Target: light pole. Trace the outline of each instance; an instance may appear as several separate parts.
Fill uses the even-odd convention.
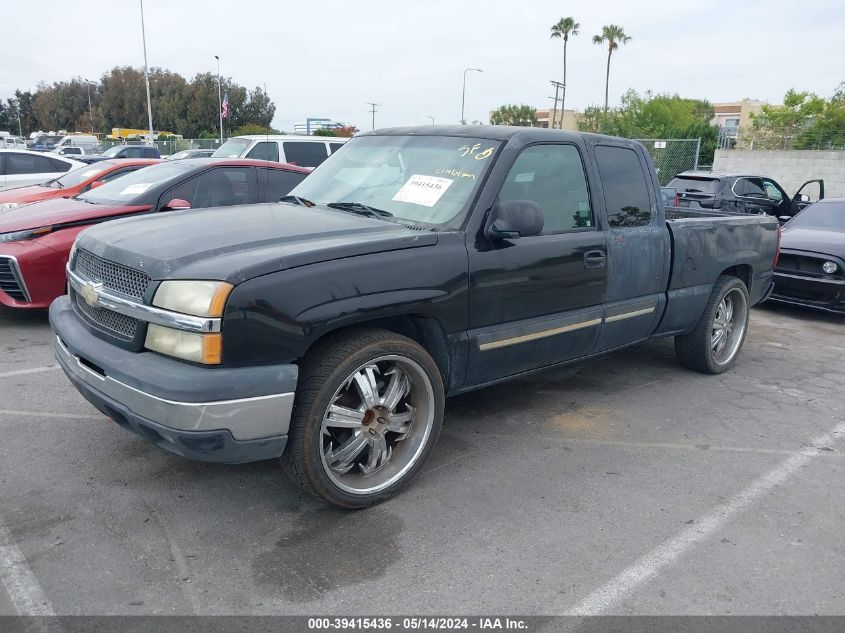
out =
[[[222,89],[221,85],[220,64],[220,59],[218,55],[214,56],[217,61],[218,89],[218,99],[219,121],[220,142],[222,146],[223,140],[223,128],[222,105]]]
[[[461,126],[466,124],[464,115],[465,105],[466,82],[466,78],[467,72],[472,71],[479,72],[483,72],[483,70],[478,68],[468,68],[464,70],[463,77],[462,101],[461,110]]]
[[[427,115],[427,119],[428,117],[431,121],[431,125],[434,125],[435,123],[435,121],[434,116],[430,115]]]
[[[143,45],[144,59],[144,67],[146,87],[146,91],[149,131],[149,143],[153,144],[153,124],[152,117],[148,69],[144,21],[143,0],[140,0]]]
[[[89,114],[91,126],[91,133],[93,134],[94,130],[93,119],[92,106],[90,90],[90,81],[86,79],[86,83],[88,95]]]

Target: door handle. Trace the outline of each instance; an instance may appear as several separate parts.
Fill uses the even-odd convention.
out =
[[[600,268],[605,265],[606,257],[604,251],[598,250],[584,252],[584,268]]]

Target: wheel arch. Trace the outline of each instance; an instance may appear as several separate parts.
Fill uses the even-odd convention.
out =
[[[358,329],[369,328],[378,328],[399,334],[413,340],[429,353],[440,371],[444,385],[448,386],[451,372],[455,364],[450,357],[446,331],[441,322],[435,317],[414,313],[389,316],[340,325],[324,332],[307,347],[302,357],[307,356],[317,345],[334,336]]]
[[[735,277],[741,280],[745,285],[750,296],[753,277],[753,270],[750,264],[738,264],[727,268],[720,273],[720,276],[725,275]]]

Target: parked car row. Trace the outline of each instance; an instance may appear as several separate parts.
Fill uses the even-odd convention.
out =
[[[308,169],[289,165],[244,159],[230,160],[189,159],[164,162],[147,159],[104,160],[39,185],[10,190],[0,194],[0,303],[16,308],[47,308],[54,299],[66,292],[64,270],[76,235],[91,225],[139,214],[155,214],[179,209],[233,206],[278,200],[285,195],[309,173]]]

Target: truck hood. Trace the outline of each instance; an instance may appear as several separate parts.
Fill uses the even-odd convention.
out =
[[[435,245],[438,239],[436,233],[410,229],[395,223],[331,209],[311,208],[285,203],[275,203],[167,212],[161,215],[125,219],[89,228],[79,235],[78,246],[101,257],[133,268],[145,270],[154,279],[176,278],[225,280],[236,284],[259,275],[319,262],[379,252]]]
[[[826,228],[820,229],[796,227],[784,229],[780,246],[785,249],[806,251],[845,257],[845,231]]]
[[[0,233],[10,232],[69,223],[83,223],[88,220],[93,221],[110,216],[147,210],[150,206],[114,206],[89,203],[73,198],[67,199],[60,198],[36,202],[5,211],[0,211]]]

